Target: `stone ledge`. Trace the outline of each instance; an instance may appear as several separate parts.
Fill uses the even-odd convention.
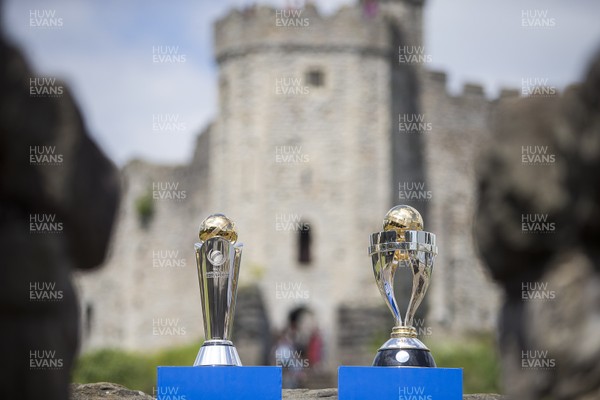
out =
[[[153,397],[141,391],[132,390],[118,384],[103,382],[98,383],[80,384],[75,383],[71,384],[71,391],[70,400],[103,400],[110,399],[143,400],[152,400]]]
[[[70,400],[108,400],[112,399],[119,400],[153,400],[152,396],[136,390],[132,390],[118,384],[103,382],[98,383],[82,384],[75,383],[70,386],[72,391]],[[301,400],[318,399],[337,400],[337,388],[323,389],[312,390],[306,389],[284,389],[282,392],[284,400]],[[507,397],[496,394],[467,394],[463,396],[463,400],[507,400]]]

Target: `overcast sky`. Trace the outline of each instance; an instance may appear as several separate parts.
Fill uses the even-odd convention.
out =
[[[168,1],[146,0],[36,0],[4,0],[3,29],[25,52],[37,74],[52,77],[59,77],[68,83],[83,111],[89,130],[111,158],[120,165],[135,157],[165,163],[184,163],[191,157],[196,136],[216,113],[216,66],[212,57],[212,22],[232,8],[254,3],[246,0],[178,0]],[[560,88],[580,79],[590,58],[600,47],[600,2],[596,0],[426,0],[424,21],[425,51],[433,59],[428,68],[447,71],[450,92],[459,93],[464,82],[482,83],[489,98],[495,96],[501,87],[520,88],[522,78],[548,79],[548,84]],[[46,28],[31,26],[31,10],[55,13],[51,18],[62,19],[62,28]],[[162,64],[153,62],[153,49],[157,46],[177,47],[180,62]],[[160,118],[166,115],[179,118],[176,131],[153,130],[153,118]],[[354,4],[355,0],[316,0],[316,4],[324,13],[331,14],[342,4]],[[523,13],[528,18],[553,25],[545,28],[523,26]],[[268,0],[262,2],[283,8],[290,0]]]

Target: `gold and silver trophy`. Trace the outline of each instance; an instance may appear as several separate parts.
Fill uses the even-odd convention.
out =
[[[369,252],[372,259],[373,269],[378,288],[394,317],[395,325],[392,330],[390,339],[381,346],[373,362],[373,366],[418,367],[436,367],[435,362],[429,350],[417,337],[417,332],[413,325],[413,321],[416,310],[422,301],[429,285],[434,262],[437,252],[435,237],[432,233],[423,231],[423,220],[419,212],[412,207],[405,205],[398,205],[387,212],[383,224],[383,231],[371,234]],[[406,313],[403,322],[394,293],[394,276],[398,268],[409,268],[412,273],[412,290]]]
[[[200,243],[195,244],[196,257],[200,288],[205,336],[205,340],[194,362],[194,366],[242,366],[241,362],[236,349],[230,339],[232,332],[242,248],[243,244],[237,243],[237,234],[234,223],[223,214],[212,214],[201,223],[199,234]]]

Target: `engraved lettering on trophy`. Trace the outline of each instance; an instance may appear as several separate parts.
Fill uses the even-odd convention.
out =
[[[207,278],[224,278],[229,276],[229,271],[220,267],[215,267],[215,269],[206,273]]]

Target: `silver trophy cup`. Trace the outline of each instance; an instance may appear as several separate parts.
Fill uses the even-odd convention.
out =
[[[371,257],[376,283],[381,294],[393,315],[395,322],[390,339],[381,346],[373,362],[373,366],[391,366],[436,367],[435,362],[429,350],[417,337],[417,332],[413,325],[413,321],[416,310],[422,301],[429,285],[434,262],[437,252],[435,235],[429,232],[422,231],[422,220],[420,214],[414,208],[407,206],[398,206],[389,211],[384,222],[385,231],[372,234],[370,238],[369,254]],[[412,290],[405,316],[403,321],[394,293],[394,277],[398,268],[408,268],[412,273]]]
[[[200,288],[205,336],[205,340],[196,358],[193,366],[242,366],[241,361],[231,339],[241,257],[243,245],[219,236],[215,236],[204,241],[205,242],[195,244],[196,257]]]

